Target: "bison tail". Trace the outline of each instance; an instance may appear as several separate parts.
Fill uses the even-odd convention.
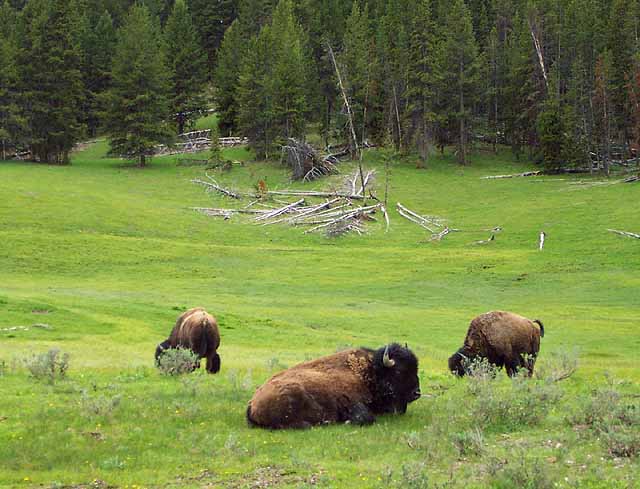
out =
[[[533,322],[538,324],[540,328],[540,336],[543,337],[544,337],[544,326],[542,322],[539,319],[535,319]]]
[[[258,425],[251,417],[251,407],[250,403],[247,407],[246,414],[246,419],[249,426],[250,427],[257,427]]]

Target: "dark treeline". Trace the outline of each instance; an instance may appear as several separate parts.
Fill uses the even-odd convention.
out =
[[[611,158],[631,157],[640,141],[640,0],[147,0],[135,3],[128,0],[0,0],[0,136],[4,151],[29,147],[35,160],[66,163],[71,146],[81,137],[103,131],[110,134],[113,151],[143,160],[153,146],[188,128],[207,106],[203,93],[212,93],[221,133],[247,135],[259,159],[275,155],[284,139],[319,132],[324,142],[348,142],[353,149],[367,143],[391,143],[399,152],[415,152],[426,165],[431,153],[453,145],[459,162],[465,163],[474,144],[510,145],[515,155],[536,158],[548,169],[588,166],[595,154],[607,173]],[[349,107],[340,90],[338,71]]]

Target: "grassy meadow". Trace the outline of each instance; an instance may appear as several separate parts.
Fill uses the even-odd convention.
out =
[[[482,180],[482,176],[527,171],[532,165],[514,160],[510,153],[476,154],[468,167],[458,166],[452,156],[434,157],[426,170],[417,170],[411,157],[394,161],[390,168],[389,209],[399,202],[420,213],[444,217],[457,231],[438,243],[429,242],[426,231],[391,211],[391,228],[386,234],[383,222],[369,223],[365,237],[350,235],[334,239],[285,226],[260,226],[241,216],[225,221],[200,215],[189,207],[235,207],[242,205],[189,182],[204,173],[202,167],[175,166],[176,157],[155,158],[145,170],[106,156],[106,142],[99,142],[74,155],[71,166],[61,167],[0,161],[0,487],[236,488],[279,487],[373,488],[546,487],[640,488],[640,241],[612,234],[608,228],[639,232],[640,183],[616,184],[584,175]],[[370,427],[334,426],[287,432],[248,429],[244,417],[246,404],[258,386],[281,368],[349,346],[379,347],[390,341],[407,342],[419,358],[423,398],[410,405],[405,416],[384,416]],[[470,319],[492,309],[510,310],[544,322],[546,330],[537,367],[541,375],[535,380],[454,379],[447,373],[447,357],[461,345]],[[222,369],[218,375],[162,376],[153,365],[154,346],[167,337],[179,313],[193,306],[204,306],[220,320]],[[254,163],[245,148],[232,148],[224,156],[247,163],[215,176],[222,185],[243,191],[264,180],[269,188],[339,188],[354,165],[342,163],[343,174],[309,184],[289,183],[287,170],[278,164]],[[52,383],[32,378],[24,361],[54,347],[70,354],[67,377]],[[548,379],[565,355],[578,355],[577,373],[560,383]],[[365,168],[378,168],[377,194],[383,196],[384,172],[380,155],[372,150],[365,158]],[[490,244],[478,245],[496,225],[504,228]],[[537,250],[539,231],[548,233],[544,251]]]

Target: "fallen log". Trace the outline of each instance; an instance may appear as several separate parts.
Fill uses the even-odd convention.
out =
[[[308,230],[303,234],[305,234],[319,230],[331,225],[339,223],[339,222],[373,213],[379,208],[379,204],[372,206],[361,207],[347,212],[340,216],[325,223],[316,226]]]
[[[241,209],[214,208],[191,207],[188,209],[197,211],[213,217],[226,217],[236,213],[241,214],[251,214],[253,215],[266,213],[271,211],[265,210],[249,209],[245,208]]]
[[[323,197],[328,198],[335,197],[339,197],[357,200],[362,200],[365,198],[361,195],[357,195],[340,192],[307,191],[289,191],[283,190],[281,191],[267,191],[268,195],[296,196],[313,197]]]
[[[608,231],[617,234],[627,237],[638,239],[640,239],[640,234],[633,233],[631,232],[616,230],[612,229],[608,229]]]
[[[538,176],[542,175],[542,171],[529,171],[531,172],[526,172],[518,174],[498,175],[481,177],[481,179],[501,179],[510,178],[523,177]]]
[[[447,235],[451,232],[450,228],[446,227],[445,228],[445,229],[438,233],[434,233],[431,237],[430,241],[440,241]]]
[[[442,227],[441,219],[434,216],[422,216],[412,211],[404,206],[400,203],[396,203],[396,208],[399,214],[409,220],[415,223],[428,230],[429,232],[433,233],[437,232],[429,226]]]
[[[276,209],[265,214],[257,217],[256,220],[257,221],[269,219],[279,216],[284,213],[288,212],[299,205],[304,203],[304,198],[280,208]]]
[[[208,182],[198,179],[194,179],[190,182],[202,185],[208,188],[208,189],[212,189],[225,195],[231,197],[235,199],[239,199],[241,198],[239,194],[219,186],[215,180],[207,174],[206,176],[212,181]]]

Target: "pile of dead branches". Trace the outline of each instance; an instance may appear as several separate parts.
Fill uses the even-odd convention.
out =
[[[193,179],[192,182],[203,186],[209,191],[214,191],[232,199],[241,200],[244,196],[254,199],[243,207],[229,208],[210,208],[196,207],[192,209],[211,217],[221,217],[226,220],[238,215],[251,215],[254,224],[265,226],[281,224],[305,228],[304,233],[324,232],[328,236],[333,237],[352,232],[360,235],[366,233],[365,222],[376,220],[375,215],[381,212],[389,228],[389,218],[384,205],[374,198],[369,201],[375,204],[366,204],[366,193],[372,195],[371,187],[374,181],[374,170],[361,173],[357,171],[354,175],[347,178],[345,182],[345,189],[339,191],[279,190],[267,191],[262,195],[247,193],[243,194],[223,187],[210,175],[205,173],[206,179]],[[292,200],[279,200],[287,197]],[[319,204],[317,198],[323,199]]]
[[[296,180],[311,181],[329,175],[339,173],[336,166],[342,153],[330,155],[321,158],[313,147],[307,143],[293,138],[289,138],[287,144],[282,147],[282,160],[292,171],[292,179]]]

